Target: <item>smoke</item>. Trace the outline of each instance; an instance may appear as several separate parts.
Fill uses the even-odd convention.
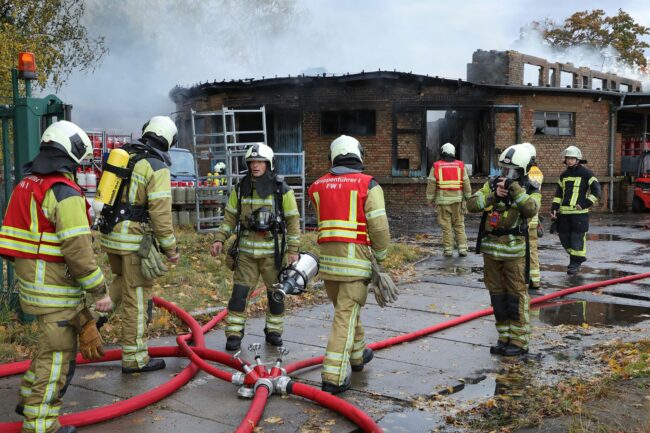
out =
[[[545,18],[551,9],[556,15],[549,18],[561,19],[580,9],[597,8],[612,9],[605,0],[526,2],[506,0],[468,0],[462,3],[424,0],[394,1],[388,0],[190,0],[86,0],[85,24],[91,36],[103,35],[110,52],[93,74],[73,73],[69,81],[57,94],[63,101],[73,104],[73,119],[85,129],[98,129],[139,134],[141,125],[153,115],[174,113],[175,107],[167,95],[175,85],[187,87],[203,82],[307,74],[339,74],[381,70],[393,70],[453,78],[466,78],[466,65],[476,49],[510,50],[522,24]],[[556,54],[542,52],[543,44],[524,38],[517,49],[523,52],[557,60]],[[629,0],[621,0],[616,6],[633,12]],[[566,56],[577,66],[581,61]]]

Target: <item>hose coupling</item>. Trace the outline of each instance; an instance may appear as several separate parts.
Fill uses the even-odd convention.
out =
[[[245,378],[246,374],[241,372],[235,372],[237,373],[233,373],[232,376],[231,382],[236,385],[243,385],[244,383]]]
[[[278,377],[274,379],[275,383],[275,391],[277,394],[284,395],[288,395],[287,387],[292,380],[289,376],[285,375]]]
[[[261,386],[265,386],[268,390],[269,394],[273,393],[275,389],[275,386],[272,380],[267,378],[261,378],[259,379],[258,379],[254,386],[254,390],[257,391],[257,389]]]

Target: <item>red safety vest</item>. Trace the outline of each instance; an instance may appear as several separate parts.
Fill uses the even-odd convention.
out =
[[[433,166],[434,170],[434,175],[437,181],[437,185],[440,190],[462,190],[462,185],[464,170],[464,163],[458,160],[450,161],[439,160],[435,162]]]
[[[368,237],[366,219],[364,209],[372,176],[358,173],[339,175],[328,173],[312,184],[309,189],[309,195],[317,210],[318,220],[318,243],[331,242],[344,242],[371,245]]]
[[[60,174],[39,175],[34,174],[24,177],[13,190],[0,232],[0,255],[12,258],[41,259],[50,262],[64,262],[64,258],[60,248],[61,242],[56,234],[56,228],[43,213],[42,204],[46,193],[55,183],[63,183],[73,188],[83,196],[81,188],[73,181]],[[86,209],[88,220],[90,225],[89,205],[86,200]]]

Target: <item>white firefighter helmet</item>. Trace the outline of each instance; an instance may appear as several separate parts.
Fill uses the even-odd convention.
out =
[[[511,178],[518,178],[520,169],[523,175],[527,175],[527,169],[532,157],[531,152],[526,147],[519,145],[512,145],[504,150],[499,157],[499,166],[511,170],[504,176]]]
[[[579,159],[577,160],[582,160],[583,158],[581,151],[578,147],[571,145],[572,146],[568,146],[562,153],[563,158],[571,157]]]
[[[163,150],[167,151],[176,144],[178,131],[175,123],[167,116],[154,116],[142,126],[142,136],[144,137],[148,136],[154,139],[161,144]]]
[[[360,143],[356,138],[346,135],[342,135],[331,142],[330,149],[330,160],[334,161],[337,157],[347,155],[353,155],[358,158],[360,162],[363,162],[364,151]]]
[[[93,150],[91,142],[88,136],[80,127],[73,123],[65,120],[52,123],[44,132],[41,138],[41,148],[52,146],[64,151],[68,156],[78,164],[83,160],[92,154]]]
[[[226,164],[223,162],[219,162],[215,164],[214,169],[215,172],[221,174],[224,172],[226,168]]]
[[[251,161],[265,161],[269,163],[271,172],[274,170],[274,153],[272,149],[267,145],[261,142],[252,144],[247,150],[245,156],[245,160],[247,163]]]
[[[452,144],[448,142],[441,147],[441,152],[442,154],[446,154],[451,156],[455,156],[455,146]]]
[[[532,159],[535,159],[536,157],[536,150],[535,146],[528,142],[524,142],[520,145],[525,147],[530,151]]]

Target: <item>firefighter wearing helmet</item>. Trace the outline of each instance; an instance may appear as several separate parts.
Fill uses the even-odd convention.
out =
[[[360,319],[360,310],[365,304],[368,292],[367,284],[372,275],[371,260],[381,262],[385,259],[390,238],[382,188],[372,177],[363,173],[363,153],[359,140],[343,134],[330,144],[330,160],[332,165],[329,172],[312,184],[309,189],[309,196],[316,210],[318,223],[318,240],[320,256],[320,276],[324,280],[326,293],[334,306],[334,316],[322,368],[322,389],[333,394],[345,391],[351,387],[347,369],[351,365],[352,372],[360,372],[373,357],[372,349],[367,347],[363,329]]]
[[[529,289],[539,289],[541,286],[541,274],[539,260],[538,248],[539,238],[543,236],[544,232],[541,223],[539,213],[529,221],[530,264],[530,274]],[[528,177],[529,183],[537,188],[541,194],[542,187],[544,176],[536,161],[536,148],[530,143],[525,142],[521,144],[529,150],[531,154],[531,160],[528,169]]]
[[[122,373],[129,373],[154,371],[166,367],[163,359],[149,357],[147,346],[147,324],[151,321],[152,308],[151,297],[154,280],[167,272],[162,255],[171,263],[178,263],[179,257],[172,222],[172,204],[169,167],[171,163],[168,151],[177,141],[177,127],[168,116],[154,116],[142,127],[142,138],[123,147],[128,154],[128,165],[123,171],[111,166],[105,166],[105,173],[110,170],[123,178],[114,205],[108,213],[107,208],[102,209],[103,223],[100,227],[100,244],[108,256],[110,266],[115,277],[109,288],[111,298],[122,305],[122,327],[119,341],[122,348]]]
[[[75,181],[74,175],[80,162],[92,154],[92,146],[87,134],[76,125],[67,121],[58,121],[49,126],[42,135],[39,154],[24,169],[26,175],[12,192],[0,232],[0,255],[14,262],[22,312],[37,316],[38,330],[38,350],[22,380],[19,402],[16,411],[25,417],[22,427],[22,432],[75,432],[74,426],[62,427],[58,420],[64,394],[74,373],[75,359],[78,345],[85,359],[99,359],[103,356],[101,339],[95,325],[96,311],[107,312],[113,307],[107,292],[104,276],[94,257],[88,207],[82,191]]]
[[[601,186],[592,171],[583,165],[587,163],[578,147],[569,145],[562,153],[567,168],[560,176],[551,207],[551,218],[557,221],[557,229],[562,245],[569,255],[570,259],[566,274],[573,275],[578,273],[581,265],[586,259],[586,234],[589,228],[589,208],[599,201],[601,193]]]
[[[272,288],[278,281],[278,274],[282,267],[287,253],[289,262],[297,261],[300,244],[300,217],[294,193],[281,176],[276,174],[273,149],[263,143],[255,143],[248,148],[245,155],[248,171],[246,175],[236,186],[230,194],[225,210],[223,222],[216,233],[216,239],[209,250],[214,257],[222,253],[225,240],[235,231],[236,237],[234,245],[227,252],[227,262],[229,269],[234,270],[232,291],[228,306],[225,333],[227,339],[226,350],[232,351],[239,350],[245,329],[247,299],[261,276],[267,288],[268,307],[264,331],[266,342],[274,346],[283,346],[282,338],[285,306],[283,301],[277,301],[271,296]]]
[[[443,234],[443,254],[448,257],[452,256],[455,246],[457,246],[459,256],[467,256],[467,240],[464,222],[464,202],[470,198],[472,193],[469,178],[463,162],[455,159],[455,147],[450,143],[445,143],[441,148],[441,159],[434,163],[429,174],[426,193],[427,202],[435,208],[437,205],[437,220]]]
[[[530,330],[528,309],[529,301],[526,278],[528,221],[538,213],[540,199],[539,191],[527,181],[527,171],[531,158],[530,150],[520,145],[512,145],[502,152],[499,158],[499,166],[503,168],[501,175],[489,180],[470,199],[467,205],[469,212],[483,212],[477,240],[476,253],[483,253],[485,284],[490,293],[498,335],[498,343],[490,348],[491,353],[507,356],[518,356],[528,352]]]

